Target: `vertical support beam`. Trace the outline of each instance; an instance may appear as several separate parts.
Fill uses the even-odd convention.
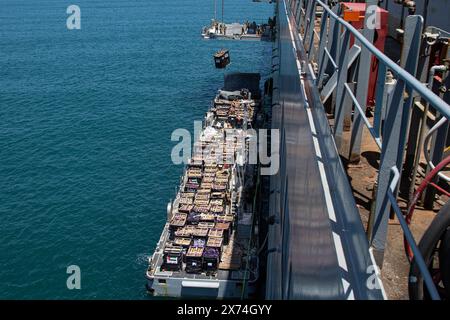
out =
[[[412,75],[416,76],[422,41],[423,23],[423,16],[407,16],[405,22],[405,29],[404,40],[401,58],[401,66]],[[401,175],[402,173],[403,157],[405,153],[405,148],[410,129],[411,117],[411,111],[414,99],[413,90],[407,86],[405,94],[407,98],[403,106],[405,110],[404,115],[404,119],[402,123],[404,135],[401,136],[398,152],[400,156],[397,161],[397,169],[398,167]],[[398,186],[403,186],[403,176],[399,182]],[[399,192],[397,186],[397,192],[395,195]]]
[[[328,12],[324,10],[322,18],[322,23],[320,33],[320,38],[319,49],[318,56],[319,54],[318,67],[319,67],[317,85],[319,89],[321,89],[323,85],[323,81],[326,68],[326,66],[328,63],[328,57],[326,54],[325,49],[328,43],[328,30],[327,26],[328,22]]]
[[[327,44],[327,48],[329,52],[331,57],[336,61],[337,61],[337,56],[340,32],[341,28],[340,26],[335,19],[331,18],[330,21],[330,27],[329,29],[332,34]],[[337,4],[333,7],[332,12],[339,16],[340,14],[340,4]]]
[[[307,45],[309,28],[310,24],[310,13],[315,2],[313,1],[308,1],[306,5],[305,14],[303,25],[303,41],[305,48]]]
[[[391,167],[396,166],[401,170],[402,166],[406,136],[407,135],[410,111],[412,100],[411,89],[406,86],[404,81],[399,79],[395,87],[390,105],[387,112],[383,133],[383,147],[381,155],[379,175],[378,176],[378,186],[376,197],[374,224],[372,232],[372,238],[369,239],[377,264],[382,268],[387,233],[390,204],[387,194],[391,173]],[[417,64],[420,44],[420,39],[422,35],[423,19],[421,16],[407,16],[405,23],[405,30],[404,45],[402,56],[405,62],[405,70],[411,73],[415,72]]]
[[[341,27],[336,20],[331,18],[330,21],[330,26],[329,30],[332,32],[332,36],[328,38],[327,48],[329,53],[332,58],[336,61],[338,60],[338,49],[340,41]],[[336,93],[334,91],[331,96],[330,108],[327,112],[334,114],[335,110]],[[334,72],[334,68],[328,59],[325,68],[325,72],[331,76]],[[341,6],[338,2],[332,9],[333,13],[339,16],[341,11]]]
[[[370,52],[365,46],[361,46],[361,52],[359,62],[359,68],[357,81],[356,98],[363,111],[366,112],[366,107],[368,92],[372,55]],[[362,115],[358,112],[355,112],[354,121],[351,136],[350,143],[349,162],[360,162],[361,147],[361,143],[363,128],[363,117],[366,115]],[[367,40],[371,43],[373,43],[374,39],[375,30],[373,25],[368,23],[374,18],[367,13],[373,14],[372,6],[377,6],[377,0],[366,0],[366,9],[364,23],[364,27],[362,33]]]
[[[380,62],[378,66],[378,71],[376,87],[375,107],[374,114],[373,127],[378,139],[381,135],[381,126],[383,114],[383,108],[385,108],[383,101],[385,87],[386,77],[386,66]]]
[[[302,36],[304,36],[304,24],[306,17],[306,9],[305,0],[300,0],[300,14],[299,18],[298,25],[299,30],[298,30],[301,34],[302,30],[303,32]]]
[[[350,36],[350,32],[345,28],[343,35],[339,52],[338,71],[338,79],[336,93],[336,105],[335,112],[334,137],[338,151],[342,145],[342,139],[344,120],[345,115],[346,101],[345,96],[348,95],[344,86],[347,82],[348,70],[348,52]]]
[[[387,193],[391,176],[390,173],[390,168],[396,164],[397,160],[398,144],[400,140],[401,130],[401,124],[403,116],[403,108],[402,108],[405,83],[400,79],[396,85],[384,126],[383,135],[383,148],[380,161],[381,161],[378,178],[375,208],[373,229],[367,233],[373,235],[369,241],[372,248],[376,262],[380,268],[382,267],[387,233],[390,205]]]
[[[313,50],[314,44],[314,33],[315,23],[316,5],[315,1],[311,1],[311,8],[309,16],[309,22],[307,34],[305,38],[308,42],[308,47],[307,54],[309,59],[311,59],[311,54]]]
[[[422,112],[417,106],[413,105],[411,112],[411,117],[409,127],[409,132],[406,149],[405,161],[403,167],[403,173],[401,181],[403,190],[411,190],[411,184],[413,179],[412,175],[415,159],[416,152],[420,151],[419,149],[418,151],[419,135],[420,130],[421,132],[423,110]],[[412,195],[408,191],[408,202]],[[414,187],[411,191],[414,192]]]
[[[298,9],[300,6],[300,0],[295,0],[294,11],[293,9],[293,14],[295,18],[296,21],[297,18],[297,13]]]
[[[416,155],[418,148],[418,144],[420,139],[419,134],[422,123],[422,112],[413,104],[411,119],[411,127],[410,127],[403,171],[402,187],[406,190],[407,189],[413,192],[415,187],[411,185],[415,179],[413,175],[415,163]],[[422,82],[426,83],[428,74],[430,58],[430,52],[431,46],[427,45],[427,40],[422,38],[421,53],[419,57],[418,69],[416,73],[416,78]]]
[[[343,127],[343,131],[346,132],[350,131],[351,125],[352,114],[353,106],[353,102],[346,89],[346,92],[344,100],[344,114]],[[344,139],[347,141],[345,141],[346,149],[342,148],[343,147],[341,144],[341,154],[344,155],[348,152],[348,139]],[[356,83],[350,80],[347,84],[348,84],[348,89],[349,87],[354,94],[355,89],[355,85]],[[355,115],[357,112],[359,115],[359,112],[355,111]],[[350,74],[349,77],[353,77]]]
[[[318,50],[318,65],[320,70],[323,67],[322,64],[324,60],[325,52],[325,46],[327,42],[328,35],[327,34],[327,28],[328,12],[324,10],[322,16],[320,31],[319,36],[320,36]]]
[[[402,190],[412,190],[409,188],[414,188],[411,184],[414,161],[418,143],[421,119],[421,115],[419,113],[417,108],[413,105],[414,101],[412,89],[408,94],[411,96],[411,100],[410,107],[411,105],[413,110],[408,129],[407,143],[407,148],[405,158],[405,162],[400,183]],[[418,71],[419,56],[424,64],[427,61],[423,59],[424,48],[426,41],[423,39],[415,39],[418,44],[417,60],[413,66],[411,61],[407,61],[402,54],[401,61],[401,66],[417,78],[420,79],[422,70]],[[407,63],[411,63],[408,67]],[[411,70],[406,69],[411,67]],[[416,46],[415,42],[413,46]]]
[[[304,0],[298,0],[298,5],[295,14],[295,20],[297,29],[299,32],[301,20],[301,12],[303,1]]]

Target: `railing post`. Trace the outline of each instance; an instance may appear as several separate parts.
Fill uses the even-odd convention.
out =
[[[327,28],[328,12],[324,10],[322,14],[322,18],[319,36],[320,36],[319,42],[318,55],[318,60],[317,62],[320,69],[324,60],[325,50],[325,46],[327,42],[328,35],[327,34]]]
[[[322,19],[322,23],[320,33],[320,39],[318,55],[319,55],[318,62],[318,76],[317,85],[319,89],[321,89],[323,85],[323,81],[325,72],[325,68],[328,62],[328,57],[325,52],[325,49],[327,45],[328,41],[328,30],[327,26],[328,22],[328,12],[324,10]]]
[[[327,44],[327,48],[332,58],[336,61],[337,59],[337,55],[339,39],[341,27],[339,23],[334,18],[330,18],[330,27],[329,29],[332,34]],[[339,16],[340,14],[340,4],[338,3],[332,9],[333,13]]]
[[[379,174],[378,177],[374,220],[373,229],[370,233],[373,237],[369,240],[373,250],[375,259],[380,268],[382,267],[384,255],[385,245],[387,234],[388,220],[390,205],[387,195],[387,191],[389,186],[390,174],[390,168],[396,165],[397,161],[398,145],[400,141],[401,127],[403,112],[402,104],[405,85],[404,81],[399,80],[396,85],[393,98],[387,115],[385,121],[383,133],[383,146],[381,154]]]
[[[311,8],[309,16],[309,21],[307,35],[305,36],[305,40],[308,40],[308,47],[307,54],[309,59],[311,59],[311,53],[314,46],[314,35],[315,21],[316,5],[315,1],[311,1]]]
[[[306,11],[305,0],[300,0],[300,11],[298,25],[298,31],[300,34],[303,30],[303,36],[305,32],[304,24],[306,17]],[[303,10],[303,14],[302,12]]]
[[[338,48],[340,40],[340,32],[341,28],[340,24],[335,20],[337,19],[330,18],[330,27],[329,29],[332,33],[332,37],[328,37],[327,48],[330,54],[331,58],[337,61],[338,53]],[[328,58],[327,58],[325,67],[324,71],[329,74],[329,79],[331,79],[334,70]],[[330,105],[331,107],[329,111],[330,113],[334,113],[334,107],[336,99],[336,94],[334,91],[331,96],[331,101]],[[338,2],[332,9],[333,13],[339,16],[341,11],[341,6]]]
[[[348,67],[348,52],[350,36],[350,32],[345,28],[339,51],[338,72],[338,79],[336,93],[336,100],[334,132],[334,136],[337,148],[340,149],[342,145],[342,137],[344,120],[346,112],[346,108],[350,107],[347,99],[346,98],[347,94],[345,86],[343,86],[347,83]]]
[[[377,264],[382,268],[387,233],[390,205],[387,194],[391,172],[391,168],[395,166],[401,170],[408,127],[410,111],[412,100],[412,92],[411,88],[406,86],[405,82],[400,78],[395,87],[387,112],[383,132],[383,146],[380,161],[380,168],[378,178],[378,188],[376,196],[376,205],[374,221],[375,221],[372,232],[373,237],[370,241]],[[402,60],[405,61],[405,71],[414,74],[417,66],[420,39],[422,35],[423,19],[421,16],[407,16],[405,23],[405,33],[402,56]]]
[[[379,62],[377,80],[376,87],[375,108],[374,112],[373,127],[378,139],[381,135],[381,126],[383,114],[383,108],[385,107],[383,104],[383,98],[385,94],[384,89],[385,91],[386,75],[386,67],[383,63]]]
[[[298,0],[298,5],[295,14],[295,19],[297,30],[298,31],[300,30],[301,16],[301,12],[303,0]]]
[[[365,46],[361,46],[361,51],[359,61],[359,67],[357,81],[356,97],[359,104],[364,112],[366,111],[366,107],[368,92],[372,55],[370,52]],[[359,112],[355,114],[353,126],[351,134],[350,144],[349,161],[352,162],[359,162],[361,150],[361,142],[363,127],[363,123],[362,116]],[[362,33],[367,40],[372,44],[374,40],[375,26],[369,25],[369,21],[373,19],[368,13],[374,14],[372,12],[371,6],[377,6],[377,0],[366,0],[366,7],[364,23],[364,27]]]
[[[422,42],[423,26],[423,17],[418,15],[413,16],[407,16],[405,23],[405,30],[403,48],[401,55],[401,66],[409,73],[415,77],[417,73],[417,69]],[[407,85],[405,94],[406,98],[403,108],[405,109],[402,132],[404,132],[399,143],[399,152],[400,156],[397,161],[397,167],[402,169],[404,160],[405,148],[409,135],[411,120],[411,110],[413,106],[414,96],[414,91]],[[398,186],[404,186],[403,175]]]
[[[298,9],[300,6],[300,0],[295,0],[294,11],[293,9],[293,14],[295,18],[297,17],[297,13]]]
[[[309,23],[310,23],[309,19],[310,15],[310,11],[312,10],[312,6],[314,5],[314,1],[307,1],[306,5],[304,18],[303,25],[303,38],[304,46],[306,49],[307,43],[307,36],[309,28]]]
[[[419,98],[416,104],[414,100],[411,117],[410,127],[403,171],[404,178],[402,182],[405,189],[409,189],[408,196],[412,196],[411,192],[414,192],[415,185],[415,178],[417,171],[415,164],[418,155],[416,154],[422,152],[419,150],[422,146],[419,146],[420,134],[419,134],[422,130],[423,115],[428,113],[423,112],[419,106],[421,102]],[[426,83],[428,79],[428,71],[430,67],[430,60],[433,59],[430,54],[431,46],[427,43],[427,39],[424,36],[422,40],[421,51],[416,76],[421,82]],[[426,102],[425,106],[430,106]]]

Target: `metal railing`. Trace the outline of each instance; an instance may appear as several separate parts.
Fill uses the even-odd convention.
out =
[[[434,283],[431,275],[416,243],[413,234],[409,228],[407,223],[401,210],[397,203],[395,192],[400,176],[400,174],[396,166],[391,168],[391,171],[394,175],[391,181],[391,183],[387,192],[387,195],[403,231],[405,237],[407,241],[411,247],[411,249],[414,254],[414,258],[422,275],[430,296],[434,300],[440,300],[440,296]]]
[[[396,214],[406,238],[411,246],[428,291],[433,299],[439,299],[438,293],[422,256],[409,229],[396,200],[399,176],[403,166],[405,147],[409,128],[410,114],[414,99],[419,98],[446,118],[450,119],[450,106],[423,84],[415,78],[421,44],[423,25],[423,17],[415,15],[406,16],[402,55],[400,65],[391,60],[373,44],[376,28],[364,27],[361,32],[341,17],[341,5],[337,4],[331,8],[321,0],[287,0],[286,5],[299,32],[310,67],[310,73],[320,94],[321,102],[329,104],[334,112],[334,128],[333,133],[337,147],[340,152],[348,152],[349,161],[360,161],[363,125],[365,125],[381,152],[373,224],[369,241],[378,265],[382,264],[387,234],[389,212],[391,207]],[[375,86],[375,95],[373,125],[366,116],[370,72],[374,56],[378,65],[377,78]],[[391,92],[387,94],[386,77],[390,72],[396,80]],[[344,145],[343,135],[346,129],[351,132],[349,145]],[[367,8],[378,5],[376,0],[367,0]],[[370,16],[366,11],[364,26],[369,26]]]

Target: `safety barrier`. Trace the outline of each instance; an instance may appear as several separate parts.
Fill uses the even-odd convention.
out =
[[[415,78],[423,28],[423,17],[416,15],[408,16],[405,21],[405,28],[401,65],[394,62],[372,44],[376,28],[370,27],[373,17],[366,11],[364,22],[365,27],[361,32],[340,17],[341,5],[335,5],[331,8],[321,0],[287,0],[287,6],[290,10],[291,20],[299,33],[308,59],[308,71],[319,91],[321,102],[330,104],[334,112],[334,139],[339,150],[343,149],[343,133],[347,127],[351,127],[348,155],[350,160],[356,160],[360,158],[363,126],[364,124],[381,152],[374,214],[371,226],[369,241],[378,264],[382,264],[387,234],[389,212],[392,208],[396,214],[405,235],[412,249],[430,295],[434,299],[440,298],[423,258],[419,251],[396,200],[399,177],[403,167],[404,153],[413,101],[418,98],[431,106],[443,117],[450,119],[450,106]],[[378,62],[378,71],[376,85],[373,125],[366,116],[370,68],[373,56]],[[390,72],[396,80],[395,85],[388,89],[385,79]],[[367,0],[367,8],[376,8],[377,0]]]

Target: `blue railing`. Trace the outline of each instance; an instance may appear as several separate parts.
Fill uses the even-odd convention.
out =
[[[391,207],[396,214],[406,238],[410,245],[431,297],[439,300],[439,295],[433,282],[430,273],[399,207],[396,198],[399,180],[403,165],[404,151],[408,132],[411,110],[415,99],[419,99],[435,109],[442,116],[450,120],[450,106],[416,78],[416,74],[423,29],[423,18],[417,15],[407,16],[405,22],[402,57],[400,65],[390,59],[373,44],[376,28],[365,27],[361,32],[341,17],[341,5],[335,5],[331,8],[321,0],[287,0],[287,6],[290,10],[291,21],[296,27],[302,41],[309,65],[309,72],[320,94],[322,103],[329,103],[334,112],[334,128],[333,132],[337,148],[342,153],[348,152],[349,161],[359,161],[361,150],[362,130],[365,125],[381,152],[373,223],[369,231],[370,237],[369,241],[378,264],[382,264],[387,234],[388,220]],[[373,56],[378,61],[378,70],[375,88],[374,116],[372,125],[366,115],[369,81]],[[385,80],[389,71],[397,81],[392,86],[392,90],[388,95]],[[347,127],[351,127],[350,143],[348,147],[343,144],[343,133]],[[376,8],[377,0],[367,0],[367,8]],[[366,11],[364,26],[369,26],[370,15]],[[350,68],[358,63],[358,68]],[[352,120],[352,110],[355,114]]]
[[[391,182],[389,189],[387,193],[393,209],[398,219],[405,236],[414,254],[414,258],[422,275],[427,288],[430,295],[433,300],[440,300],[440,297],[432,278],[429,272],[426,264],[415,241],[414,237],[406,221],[400,208],[397,203],[395,195],[394,195],[400,176],[398,169],[394,165],[391,169],[394,175]]]

